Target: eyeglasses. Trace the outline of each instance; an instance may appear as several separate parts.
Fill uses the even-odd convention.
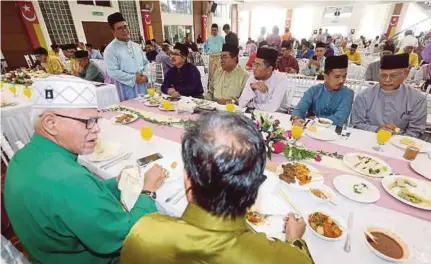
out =
[[[54,113],[55,115],[60,117],[75,120],[84,123],[86,125],[86,129],[91,129],[93,128],[95,124],[97,124],[100,117],[92,117],[88,119],[75,118],[75,117],[66,116]]]
[[[380,73],[380,75],[379,75],[381,79],[386,80],[388,78],[392,80],[394,80],[398,78],[403,77],[403,74],[399,73],[395,73],[389,74],[390,75],[384,73]]]
[[[116,30],[121,31],[127,31],[128,29],[128,25],[126,25],[116,28]]]

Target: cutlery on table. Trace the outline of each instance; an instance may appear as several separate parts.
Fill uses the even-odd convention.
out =
[[[288,216],[284,214],[269,214],[261,213],[256,211],[252,211],[257,215],[258,215],[263,218],[272,217],[282,217],[284,218]]]
[[[168,203],[173,199],[179,194],[182,193],[180,192],[184,190],[180,189],[177,191],[169,197],[166,199],[165,198],[165,203]]]
[[[348,231],[346,241],[344,247],[344,251],[346,252],[350,252],[351,250],[351,234],[353,226],[353,223],[354,213],[352,212],[349,213],[348,224]]]
[[[187,192],[183,191],[185,192],[183,193],[177,198],[173,201],[173,204],[176,204],[185,197]]]
[[[365,230],[364,232],[366,236],[370,239],[375,243],[377,243],[377,238],[372,235],[368,230]]]
[[[129,159],[132,153],[130,152],[124,155],[120,156],[105,164],[101,166],[100,165],[100,169],[104,169],[105,170],[125,160]]]

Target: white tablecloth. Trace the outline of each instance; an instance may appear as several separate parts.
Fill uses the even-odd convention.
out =
[[[18,94],[15,97],[9,90],[10,84],[4,84],[4,87],[1,91],[1,96],[2,100],[17,102],[18,104],[14,106],[4,107],[0,108],[1,116],[1,128],[2,132],[6,137],[14,150],[18,150],[15,144],[16,141],[20,141],[24,144],[28,143],[33,133],[33,128],[31,121],[32,104],[30,100],[23,95],[24,85],[15,85]],[[105,84],[103,86],[97,87],[97,94],[98,104],[100,108],[119,103],[119,99],[115,85]]]
[[[352,236],[352,251],[348,253],[343,252],[344,239],[334,242],[330,242],[319,239],[307,229],[304,238],[307,242],[315,262],[321,264],[345,263],[354,264],[371,264],[387,263],[370,252],[364,241],[363,231],[365,226],[374,225],[390,229],[397,233],[404,241],[410,245],[410,249],[414,255],[418,256],[417,249],[431,244],[431,226],[429,222],[404,214],[372,204],[360,204],[336,195],[335,200],[337,207],[332,207],[326,204],[319,204],[309,196],[306,192],[291,188],[288,195],[293,198],[298,208],[304,213],[320,208],[333,212],[347,222],[349,212],[355,212]],[[128,161],[116,165],[105,171],[101,171],[96,163],[91,163],[80,157],[79,161],[95,173],[105,179],[116,177],[124,166],[134,164],[135,160],[153,153],[161,153],[170,162],[174,161],[178,162],[178,167],[182,168],[181,147],[179,143],[155,136],[149,144],[141,139],[138,130],[126,126],[114,125],[109,120],[101,120],[101,138],[109,142],[119,142],[124,145],[125,151],[134,153]],[[181,168],[175,176],[179,178],[174,181],[164,183],[158,191],[157,205],[160,210],[170,215],[180,216],[187,205],[186,198],[181,199],[179,204],[165,203],[165,199],[179,190],[184,190]],[[277,183],[277,177],[269,177],[260,189],[257,204],[265,203],[268,207],[278,197],[273,196],[274,188]],[[358,146],[367,144],[374,138],[372,146],[375,142],[375,133],[364,132],[363,134],[355,130],[351,137],[358,135],[361,139],[359,143],[346,143],[357,140],[342,141],[338,144],[354,144]],[[413,258],[409,263],[428,263]],[[281,213],[286,213],[290,208],[285,203],[284,209]]]

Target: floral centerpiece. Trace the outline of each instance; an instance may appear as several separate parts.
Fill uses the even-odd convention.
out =
[[[26,86],[30,86],[32,84],[32,80],[30,75],[27,73],[23,71],[18,69],[19,70],[14,70],[4,74],[2,80],[3,81],[7,83],[17,84],[21,84]]]

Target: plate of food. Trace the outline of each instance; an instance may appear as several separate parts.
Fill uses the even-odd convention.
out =
[[[332,202],[333,199],[335,195],[333,190],[328,186],[323,184],[317,183],[313,184],[310,184],[309,189],[310,190],[308,190],[313,199],[320,202]]]
[[[146,106],[151,107],[158,107],[160,105],[161,101],[161,100],[158,96],[157,98],[155,97],[148,97],[150,98],[146,98],[143,100],[143,104]]]
[[[431,171],[430,167],[431,161],[431,156],[427,155],[420,155],[422,156],[417,156],[415,160],[411,162],[410,163],[410,167],[419,174],[428,179],[431,180]]]
[[[310,183],[324,183],[324,178],[320,171],[310,165],[300,162],[287,162],[279,165],[276,169],[276,173],[282,181],[290,186],[294,187],[308,190]]]
[[[425,210],[431,210],[431,183],[427,182],[427,181],[415,179],[407,176],[398,175],[396,176],[388,176],[382,179],[382,185],[385,190],[392,196],[398,200],[411,206],[414,207]]]
[[[333,183],[336,190],[341,194],[349,199],[359,202],[364,203],[373,203],[380,199],[380,193],[376,186],[375,186],[370,182],[366,180],[361,177],[350,175],[339,175],[333,179]]]
[[[332,130],[331,129],[319,126],[317,126],[314,124],[313,124],[307,128],[305,132],[306,134],[312,138],[325,141],[330,141],[335,140],[340,137]]]
[[[94,162],[98,162],[107,161],[112,159],[122,154],[123,152],[122,145],[117,143],[105,143],[103,140],[99,139],[96,144],[95,150],[90,154],[86,155],[86,157],[89,161]]]
[[[307,214],[304,220],[305,220],[306,224],[312,232],[316,236],[324,240],[331,241],[341,240],[345,233],[345,225],[339,217],[335,217],[327,212],[319,210],[311,213]]]
[[[285,241],[284,225],[285,221],[284,222],[285,215],[277,214],[264,214],[253,210],[249,210],[245,215],[246,223],[253,232],[258,233],[265,233],[268,238],[276,238]]]
[[[387,229],[375,227],[369,226],[371,227],[366,227],[366,231],[374,237],[376,241],[373,241],[364,231],[365,242],[370,250],[372,252],[382,259],[393,262],[407,262],[410,258],[410,251],[408,245],[396,234]]]
[[[407,136],[400,135],[396,135],[391,137],[390,142],[394,145],[400,148],[405,149],[409,146],[413,146],[418,148],[420,152],[426,152],[431,150],[431,144],[428,143],[419,139]]]
[[[314,120],[314,124],[316,124],[318,126],[326,127],[330,127],[333,123],[333,121],[329,119],[325,118],[320,118],[316,117]]]
[[[122,114],[115,116],[111,119],[113,124],[128,124],[133,122],[137,120],[138,118],[138,116],[134,114],[128,113],[122,113]]]
[[[392,171],[390,167],[387,163],[380,159],[370,155],[361,153],[350,153],[343,156],[343,163],[348,167],[354,171],[367,176],[375,178],[382,178],[392,173]]]

